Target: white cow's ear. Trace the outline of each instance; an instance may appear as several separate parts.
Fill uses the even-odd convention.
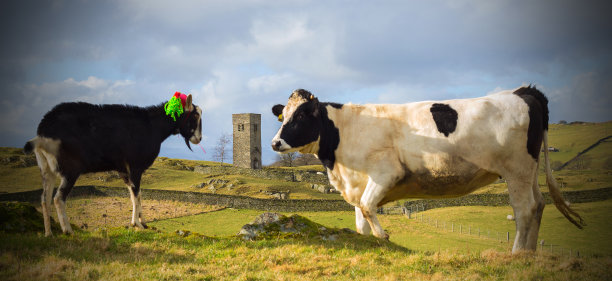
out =
[[[285,106],[280,104],[278,104],[272,107],[272,112],[275,116],[280,117],[278,116],[282,115],[282,112]]]

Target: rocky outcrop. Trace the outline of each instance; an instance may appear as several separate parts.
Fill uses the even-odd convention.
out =
[[[340,233],[356,233],[352,230],[348,229],[336,230],[338,229],[329,229],[317,223],[311,221],[304,217],[297,215],[293,215],[288,217],[278,213],[269,213],[264,213],[257,217],[250,223],[243,226],[237,236],[245,240],[275,239],[282,238],[305,237],[313,237],[332,241],[337,240]]]

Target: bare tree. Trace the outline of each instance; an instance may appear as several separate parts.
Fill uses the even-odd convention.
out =
[[[219,138],[217,144],[214,149],[214,153],[213,158],[218,161],[222,162],[223,164],[226,157],[227,159],[227,153],[228,147],[232,142],[232,137],[230,134],[224,133]]]
[[[290,153],[281,154],[279,155],[280,161],[281,162],[283,166],[292,167],[295,165],[295,160],[299,157],[299,153],[297,152],[288,152]]]

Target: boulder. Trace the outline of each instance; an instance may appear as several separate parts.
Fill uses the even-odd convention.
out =
[[[311,221],[304,217],[297,215],[293,215],[288,217],[278,213],[272,213],[268,212],[262,214],[257,217],[250,223],[243,226],[237,235],[244,240],[254,240],[280,238],[307,237],[317,237],[323,240],[329,240],[333,241],[338,239],[338,235],[342,232],[350,233],[343,230],[329,229],[321,225]]]

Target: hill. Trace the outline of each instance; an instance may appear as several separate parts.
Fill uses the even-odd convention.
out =
[[[612,135],[612,121],[599,123],[554,124],[549,124],[549,145],[558,149],[560,151],[550,153],[551,162],[566,163],[578,154],[601,139]],[[612,146],[611,148],[608,141],[605,146],[597,147],[598,150],[589,152],[589,156],[600,159],[593,163],[580,167],[584,169],[599,169],[603,168],[612,169],[611,166],[604,167],[603,163],[612,162]]]

